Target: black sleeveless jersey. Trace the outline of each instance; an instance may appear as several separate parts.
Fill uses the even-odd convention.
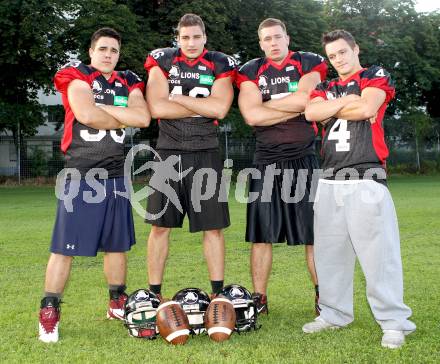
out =
[[[92,168],[103,168],[107,170],[110,178],[124,175],[124,146],[125,130],[121,129],[111,130],[97,130],[82,124],[76,119],[70,107],[67,92],[70,82],[77,79],[87,82],[92,90],[96,105],[100,104],[127,107],[129,93],[137,87],[143,92],[144,84],[139,77],[130,71],[114,71],[112,75],[108,80],[98,71],[92,67],[84,64],[79,61],[74,61],[67,64],[57,72],[54,79],[55,87],[62,95],[62,99],[65,111],[64,132],[60,147],[65,155],[65,167],[78,169],[82,176]]]
[[[238,88],[244,81],[251,81],[257,85],[262,95],[263,102],[273,99],[281,98],[297,90],[299,81],[302,76],[311,72],[319,72],[322,81],[326,78],[327,66],[323,57],[312,53],[304,52],[290,52],[280,66],[268,58],[257,58],[246,63],[238,70],[237,81]],[[317,130],[315,123],[308,122],[302,114],[284,122],[269,126],[257,126],[253,128],[256,138],[256,146],[255,163],[271,163],[282,160],[296,159],[314,153],[314,143]]]
[[[156,66],[161,69],[168,81],[170,94],[181,94],[193,97],[206,97],[210,95],[212,86],[215,80],[226,77],[231,77],[231,82],[235,79],[236,61],[231,57],[219,52],[204,50],[200,56],[193,60],[189,60],[184,56],[179,48],[164,48],[155,50],[148,55],[144,66],[147,71]],[[159,120],[159,137],[157,143],[157,149],[163,149],[183,151],[216,150],[219,145],[217,136],[218,122],[212,119],[198,116],[188,118]]]
[[[375,123],[371,124],[369,120],[359,121],[353,121],[333,118],[326,123],[323,132],[322,156],[323,158],[323,170],[333,169],[333,173],[327,172],[327,178],[333,179],[338,171],[344,168],[351,168],[355,169],[360,178],[376,179],[365,171],[371,168],[380,168],[385,169],[386,159],[388,155],[388,149],[385,143],[383,126],[382,121],[388,104],[395,94],[394,84],[388,72],[379,66],[374,66],[361,70],[345,80],[336,79],[319,84],[311,94],[311,98],[321,97],[327,100],[337,98],[351,94],[361,95],[362,91],[369,86],[384,90],[386,94],[385,102],[381,106],[378,111]]]

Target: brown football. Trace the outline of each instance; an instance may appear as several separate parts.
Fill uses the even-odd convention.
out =
[[[181,344],[185,344],[188,339],[190,332],[189,328],[190,328],[187,316],[177,301],[167,301],[159,306],[157,310],[156,322],[160,335],[168,342],[175,345]]]
[[[221,342],[229,339],[234,329],[236,320],[236,315],[235,310],[232,303],[226,298],[222,297],[219,297],[212,300],[205,314],[205,325],[208,334],[211,339],[217,342]]]

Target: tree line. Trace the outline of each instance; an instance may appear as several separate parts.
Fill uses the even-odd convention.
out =
[[[262,19],[269,17],[281,18],[286,24],[291,40],[291,49],[309,51],[324,55],[320,40],[322,33],[337,28],[344,28],[354,35],[361,49],[362,66],[381,65],[391,73],[396,83],[396,98],[387,112],[393,116],[391,123],[388,118],[385,124],[392,143],[417,143],[440,148],[440,13],[416,13],[413,0],[229,0],[191,0],[187,1],[171,0],[78,0],[74,2],[62,0],[0,0],[0,39],[2,46],[0,52],[0,131],[8,130],[16,135],[18,123],[23,137],[35,134],[37,126],[44,123],[45,106],[37,103],[36,94],[41,87],[48,92],[53,90],[52,79],[57,69],[68,61],[69,55],[74,54],[87,63],[90,36],[98,27],[109,26],[119,31],[124,39],[118,69],[131,69],[145,78],[143,64],[147,53],[153,49],[175,45],[175,27],[183,13],[194,12],[201,16],[206,24],[208,39],[207,47],[235,56],[241,64],[262,54],[258,44],[257,27]],[[234,136],[248,136],[251,132],[242,120],[235,104],[225,122],[230,124]],[[158,129],[149,127],[144,136],[154,136]],[[61,123],[62,112],[58,112]],[[331,71],[328,77],[335,77]]]

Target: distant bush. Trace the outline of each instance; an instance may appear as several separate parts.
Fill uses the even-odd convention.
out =
[[[36,147],[33,151],[32,156],[29,158],[30,170],[31,177],[44,177],[48,175],[47,157],[45,153],[42,149]]]

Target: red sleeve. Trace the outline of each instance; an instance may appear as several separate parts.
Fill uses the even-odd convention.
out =
[[[379,66],[371,66],[361,74],[360,86],[361,90],[362,90],[368,87],[373,87],[381,89],[386,92],[386,96],[385,103],[389,103],[393,99],[395,95],[395,90],[394,83],[390,74],[386,70]]]
[[[327,76],[328,67],[326,62],[325,61],[312,68],[310,72],[318,72],[320,75],[320,80],[324,82]]]
[[[250,81],[257,85],[258,86],[257,80],[252,80],[246,75],[242,73],[238,72],[237,73],[235,82],[237,87],[240,88],[242,82],[249,81]]]
[[[149,56],[147,56],[144,66],[144,67],[148,74],[151,69],[156,66],[160,68],[166,78],[168,78],[168,74],[159,64],[150,54]]]
[[[215,77],[216,80],[219,79],[227,77],[231,77],[231,81],[234,83],[236,79],[236,75],[237,73],[235,69],[234,70],[230,70],[217,75]]]
[[[382,77],[378,78],[374,78],[372,79],[365,78],[361,79],[361,90],[362,90],[368,87],[373,87],[378,88],[384,91],[385,91],[386,95],[385,103],[388,103],[394,98],[395,94],[395,90],[394,86],[390,84],[389,79],[386,77]]]
[[[326,94],[325,91],[317,89],[316,89],[312,91],[309,98],[311,100],[317,97],[321,97],[326,100],[327,100]]]
[[[141,81],[142,82],[139,82],[135,84],[128,87],[129,93],[138,88],[139,89],[140,89],[143,94],[145,90],[145,83]]]
[[[259,84],[259,80],[258,71],[262,68],[263,59],[258,58],[249,61],[239,68],[237,72],[236,83],[237,87],[240,88],[242,82],[249,81],[253,82],[258,88]]]
[[[138,88],[140,89],[143,94],[145,87],[145,83],[141,80],[142,79],[133,72],[129,70],[127,70],[123,72],[125,77],[126,82],[129,93],[135,89]]]
[[[83,73],[74,67],[67,67],[69,68],[64,68],[57,72],[54,78],[54,83],[55,87],[59,92],[63,94],[67,94],[67,89],[71,81],[77,79],[82,80],[89,83],[88,76]]]
[[[144,67],[147,72],[149,72],[151,69],[152,68],[159,65],[155,59],[150,55],[148,55],[145,62]]]

